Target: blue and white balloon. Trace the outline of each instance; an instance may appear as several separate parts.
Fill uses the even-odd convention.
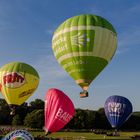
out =
[[[34,140],[33,136],[27,131],[25,130],[17,130],[13,131],[7,134],[2,140]]]
[[[128,119],[132,113],[133,108],[131,102],[126,98],[121,96],[115,95],[114,96],[110,96],[106,101],[104,107],[105,112],[106,116],[112,127],[113,128],[119,128],[127,119],[128,121]]]

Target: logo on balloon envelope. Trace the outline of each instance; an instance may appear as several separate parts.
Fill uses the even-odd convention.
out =
[[[91,41],[90,40],[89,37],[88,39],[86,34],[78,33],[78,34],[71,37],[72,46],[73,45],[80,47],[85,46],[86,46],[87,42]]]
[[[33,136],[27,131],[25,130],[16,130],[12,132],[11,133],[6,135],[2,140],[17,140],[15,139],[24,140],[34,140]]]
[[[78,48],[83,47],[87,47],[87,45],[90,41],[90,39],[86,33],[82,34],[84,33],[79,32],[79,33],[74,35],[70,37],[71,43],[71,45],[75,47],[80,47]],[[70,40],[66,37],[62,38],[58,38],[60,39],[53,41],[53,46],[55,49],[55,56],[56,56],[62,53],[62,52],[66,52],[65,51],[70,53],[69,50],[69,44],[68,46],[67,41]],[[71,30],[71,32],[69,31],[71,34],[72,32]],[[57,47],[58,46],[60,47]],[[92,50],[92,47],[91,48]]]
[[[6,73],[3,77],[3,84],[8,87],[11,88],[16,88],[22,86],[25,82],[25,78],[23,77],[24,76],[16,72],[9,72],[11,73]]]
[[[65,123],[70,121],[72,119],[72,115],[71,115],[67,112],[65,111],[61,108],[59,108],[57,113],[56,114],[55,118],[56,118]]]
[[[122,115],[123,114],[126,107],[126,105],[122,103],[114,102],[109,102],[108,105],[108,109],[110,116],[118,116],[118,117]]]

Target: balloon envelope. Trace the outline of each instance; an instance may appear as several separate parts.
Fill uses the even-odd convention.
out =
[[[106,101],[104,107],[105,113],[108,120],[113,128],[119,128],[130,116],[132,112],[132,105],[130,101],[126,98],[121,96],[115,95],[114,96],[110,96]]]
[[[6,64],[0,68],[0,85],[2,94],[9,105],[20,105],[26,101],[32,94],[36,89],[39,83],[39,76],[36,70],[31,66],[27,64],[20,62],[13,62]]]
[[[34,140],[33,136],[27,131],[25,130],[17,130],[13,131],[7,134],[2,140]]]
[[[52,41],[52,48],[55,56],[60,65],[64,68],[64,70],[68,72],[68,73],[83,90],[87,90],[89,86],[92,81],[105,67],[110,61],[112,58],[116,50],[117,46],[117,34],[113,26],[105,19],[99,16],[86,14],[87,15],[81,15],[70,18],[65,21],[58,27],[54,33]]]
[[[48,90],[45,98],[45,129],[48,134],[48,132],[52,133],[50,132],[55,132],[59,130],[65,126],[72,118],[75,112],[74,106],[72,102],[68,96],[66,95],[61,91],[57,89],[56,89],[53,88]]]

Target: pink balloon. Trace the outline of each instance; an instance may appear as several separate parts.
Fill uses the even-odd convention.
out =
[[[63,128],[72,118],[75,113],[74,105],[73,104],[69,97],[66,95],[61,91],[57,89],[51,88],[53,89],[49,89],[46,94],[45,101],[45,131],[48,133],[55,132]]]

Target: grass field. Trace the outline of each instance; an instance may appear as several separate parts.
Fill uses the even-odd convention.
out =
[[[42,137],[47,139],[48,137],[51,140],[51,138],[54,139],[60,138],[58,139],[63,140],[83,140],[87,139],[85,140],[106,139],[110,139],[114,140],[112,139],[121,140],[131,140],[133,136],[138,135],[140,136],[140,131],[138,132],[132,132],[120,131],[119,134],[121,136],[107,136],[104,134],[97,134],[93,133],[96,131],[92,132],[74,132],[76,131],[68,132],[58,132],[50,134],[47,136],[45,136],[45,131],[41,130],[33,129],[32,130],[24,127],[19,126],[18,128],[17,126],[13,129],[25,129],[30,132],[33,136],[34,137],[38,137],[36,136]],[[11,128],[11,126],[1,126],[0,125],[1,131],[3,127],[6,131],[7,128]],[[9,132],[7,131],[6,133],[2,135],[0,133],[0,139],[8,133],[12,131],[13,131],[15,130],[10,130]],[[110,133],[113,131],[108,132],[108,131],[106,132]],[[140,140],[140,138],[138,139],[136,140]],[[101,131],[103,131],[102,129]],[[44,138],[43,140],[45,140]]]
[[[91,132],[55,132],[57,133],[53,133],[47,136],[49,138],[60,138],[60,139],[62,138],[66,140],[77,140],[92,139],[107,139],[126,140],[132,139],[131,137],[135,135],[140,135],[140,132],[122,132],[118,133],[121,135],[119,136],[106,136],[102,134],[95,134]],[[33,132],[31,133],[35,136],[40,135],[44,135],[44,132]]]

